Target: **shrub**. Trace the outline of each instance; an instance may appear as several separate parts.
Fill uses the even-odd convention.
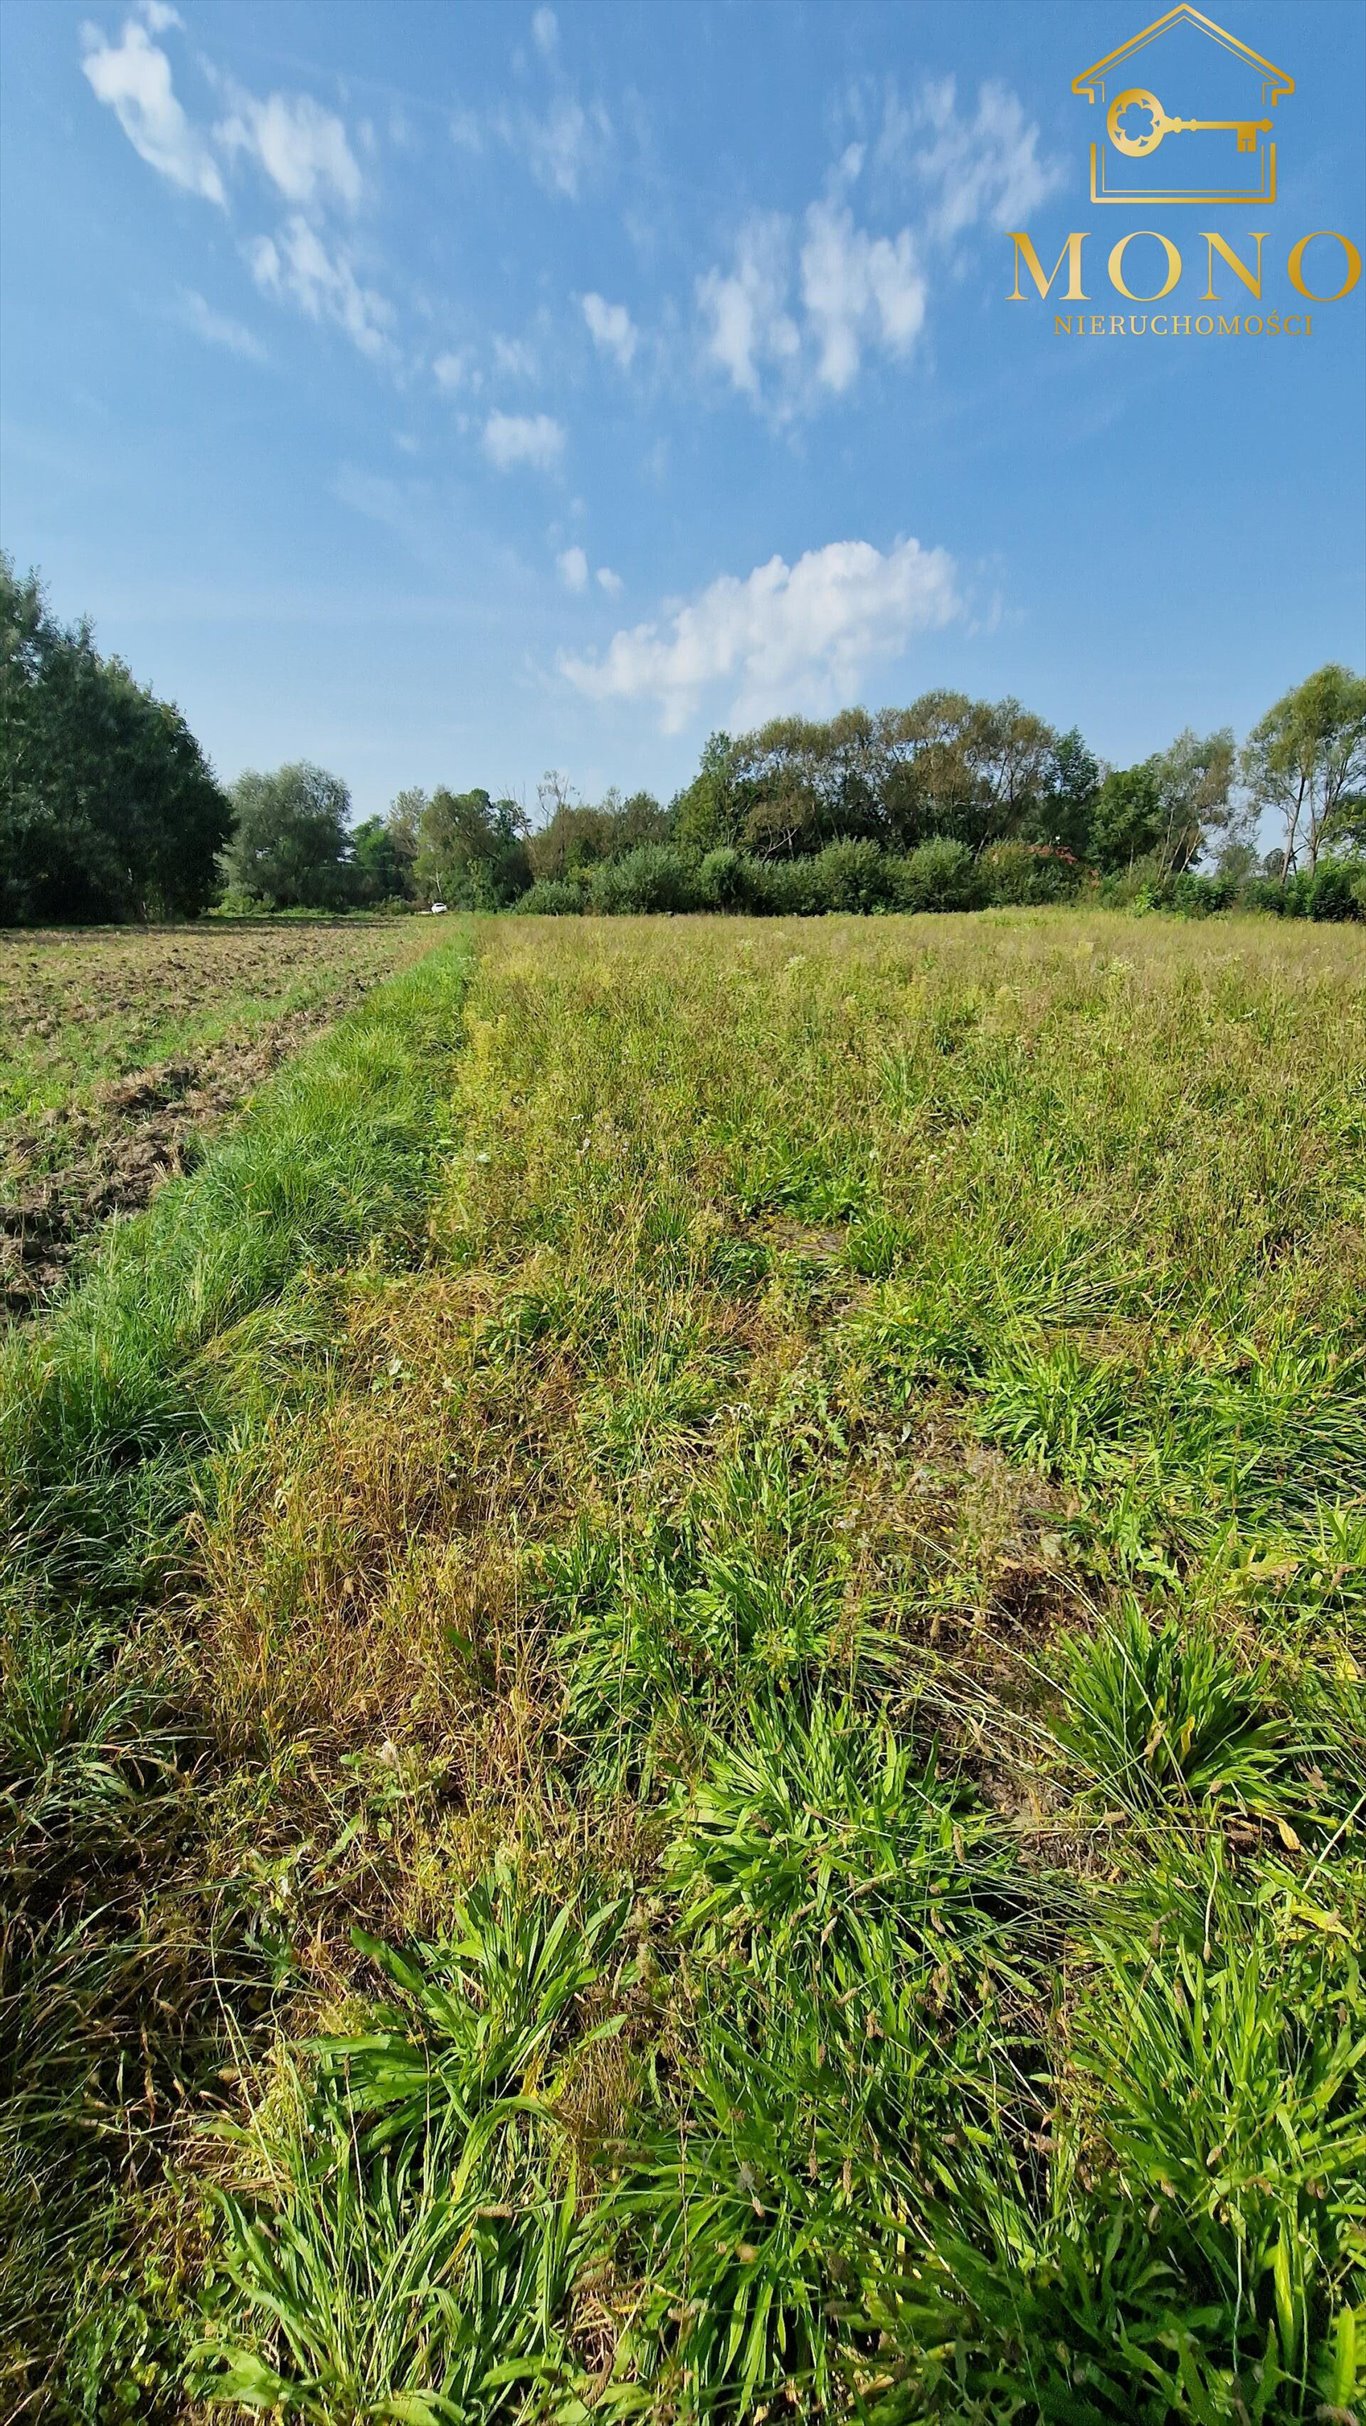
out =
[[[1125,868],[1110,871],[1101,878],[1100,901],[1104,907],[1151,909],[1155,904],[1155,893],[1162,880],[1162,871],[1158,856],[1151,854],[1138,859]]]
[[[991,845],[979,858],[978,869],[986,899],[995,906],[1033,906],[1067,900],[1077,892],[1086,871],[1071,853],[1013,839]]]
[[[550,916],[582,913],[588,907],[585,889],[582,885],[565,880],[539,879],[511,906],[519,914]]]
[[[697,893],[701,906],[714,910],[739,911],[749,908],[756,897],[753,864],[735,848],[724,846],[708,852],[702,860],[697,875]]]
[[[1307,917],[1319,921],[1366,920],[1366,859],[1354,857],[1322,860],[1315,871],[1298,870],[1282,882],[1278,877],[1263,877],[1243,887],[1239,905],[1287,917]]]
[[[909,911],[967,910],[979,906],[984,896],[972,850],[964,843],[949,837],[931,837],[905,858],[890,863],[899,906]]]
[[[1236,885],[1223,877],[1203,876],[1187,870],[1172,878],[1164,905],[1183,916],[1203,917],[1231,908],[1236,897]]]
[[[840,839],[827,846],[814,861],[811,873],[815,905],[828,911],[865,913],[891,906],[896,898],[896,882],[891,861],[876,843],[866,839]]]
[[[1242,887],[1239,894],[1239,907],[1282,917],[1287,911],[1286,888],[1276,876],[1262,876],[1251,880]]]
[[[1308,891],[1308,916],[1314,920],[1340,921],[1366,918],[1366,859],[1330,859],[1320,863],[1311,880]]]
[[[815,874],[816,862],[809,858],[786,861],[753,861],[754,908],[757,913],[781,916],[802,916],[818,914],[827,905],[820,899]]]
[[[588,887],[588,906],[596,913],[609,915],[680,912],[693,907],[696,897],[694,872],[682,854],[671,846],[645,842],[616,860],[604,862],[593,870]]]

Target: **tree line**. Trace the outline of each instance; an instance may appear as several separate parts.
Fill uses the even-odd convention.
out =
[[[1060,901],[1099,884],[1104,897],[1213,909],[1240,900],[1322,916],[1366,916],[1366,678],[1329,664],[1279,699],[1238,748],[1232,730],[1182,735],[1127,769],[1103,765],[1075,728],[1061,733],[1013,699],[991,704],[939,689],[904,708],[848,709],[828,720],[780,717],[747,734],[710,737],[693,780],[666,805],[645,791],[587,803],[554,771],[538,787],[538,816],[481,788],[401,791],[386,814],[354,824],[344,781],[302,761],[222,788],[179,712],[140,686],[120,659],[100,659],[88,624],[59,625],[37,579],[0,558],[0,914],[5,923],[368,909],[591,910],[969,908],[992,902]],[[1264,856],[1254,837],[1269,814],[1280,838]]]

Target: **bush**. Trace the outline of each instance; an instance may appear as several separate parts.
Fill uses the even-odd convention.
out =
[[[694,871],[680,852],[668,845],[644,843],[614,861],[604,862],[593,870],[588,887],[588,908],[599,914],[611,915],[679,912],[695,907],[696,893]]]
[[[565,880],[539,879],[511,906],[517,914],[550,916],[582,913],[587,906],[585,889],[582,885]]]
[[[1280,916],[1307,917],[1320,921],[1366,920],[1366,859],[1356,856],[1323,860],[1315,871],[1298,870],[1284,881],[1271,876],[1255,880],[1241,889],[1239,905]]]
[[[1202,917],[1231,909],[1238,893],[1236,885],[1228,879],[1185,871],[1171,879],[1165,904],[1181,916]]]
[[[1239,907],[1277,916],[1287,915],[1287,889],[1278,877],[1265,876],[1250,880],[1241,889],[1239,895]]]
[[[908,911],[937,911],[966,910],[980,906],[984,897],[977,865],[968,845],[949,837],[930,837],[905,858],[890,863],[900,907]]]
[[[1310,919],[1334,921],[1366,919],[1366,859],[1331,859],[1321,862],[1310,882],[1308,891],[1307,912]]]
[[[816,862],[810,858],[785,861],[755,861],[751,863],[754,892],[753,907],[756,913],[781,916],[804,916],[818,914],[827,906],[820,896],[815,874]]]
[[[701,862],[697,876],[697,894],[701,906],[709,909],[738,912],[753,908],[757,898],[754,863],[733,847],[723,846],[708,852]]]
[[[992,845],[981,854],[977,868],[987,902],[1001,906],[1037,906],[1070,899],[1078,890],[1086,871],[1071,853],[1012,839]]]
[[[1113,908],[1133,908],[1147,910],[1156,906],[1156,896],[1162,880],[1161,864],[1156,854],[1151,854],[1134,861],[1125,868],[1110,871],[1101,877],[1099,898],[1102,906]]]
[[[816,905],[829,911],[865,913],[893,906],[897,890],[892,862],[876,843],[866,839],[841,839],[830,844],[816,857],[811,870]]]

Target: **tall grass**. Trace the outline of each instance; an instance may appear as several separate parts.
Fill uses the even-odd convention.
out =
[[[207,1812],[216,1759],[192,1664],[159,1607],[189,1553],[188,1523],[205,1495],[209,1451],[231,1433],[242,1453],[283,1395],[297,1403],[326,1379],[333,1334],[330,1275],[359,1257],[383,1270],[420,1253],[428,1203],[447,1143],[440,1076],[456,1049],[466,962],[449,954],[394,982],[273,1084],[192,1177],[165,1187],[146,1216],[113,1232],[90,1279],[49,1324],[13,1339],[0,1359],[0,1495],[8,1547],[0,1607],[0,1824],[8,1886],[0,1945],[0,2192],[11,2251],[0,2271],[0,2387],[34,2412],[63,2399],[75,2414],[124,2414],[140,2395],[144,2346],[160,2339],[133,2290],[101,2291],[104,2268],[127,2278],[125,2250],[190,2100],[210,2097],[236,2030],[260,2005],[269,1981],[250,1917],[227,1910],[215,1879]],[[118,2409],[102,2380],[132,2369]],[[69,2343],[60,2387],[50,2361],[64,2337]]]
[[[169,1400],[88,1390],[98,1293],[63,1354],[87,1376],[86,1416],[64,1430],[41,1356],[25,1371],[15,1518],[31,1574],[100,1574],[102,1593],[155,1594],[157,1564],[123,1554],[131,1472],[196,1476],[173,1613],[196,1679],[194,1749],[164,1730],[165,1788],[201,1762],[210,1867],[245,1957],[226,1996],[234,2064],[213,2134],[180,2132],[166,2175],[203,2238],[175,2274],[170,2227],[144,2218],[138,2287],[94,2289],[54,2380],[188,2418],[195,2403],[329,2420],[746,2419],[1240,2421],[1351,2416],[1366,2394],[1366,1868],[1361,1849],[1366,1547],[1363,964],[1348,933],[997,913],[979,920],[512,922],[485,929],[441,1112],[438,1193],[382,1268],[355,1264],[362,1224],[301,1251],[335,1269],[301,1288],[289,1265],[166,1335],[193,1449],[184,1465]],[[66,1507],[100,1547],[86,1569],[52,1533]]]

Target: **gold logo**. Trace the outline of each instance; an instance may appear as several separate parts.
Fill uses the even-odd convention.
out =
[[[1090,191],[1093,202],[1135,206],[1183,203],[1270,203],[1276,200],[1276,153],[1273,112],[1281,96],[1294,93],[1295,80],[1185,1],[1073,79],[1072,91],[1104,109],[1104,136],[1090,146]],[[1163,105],[1174,99],[1181,115]]]

